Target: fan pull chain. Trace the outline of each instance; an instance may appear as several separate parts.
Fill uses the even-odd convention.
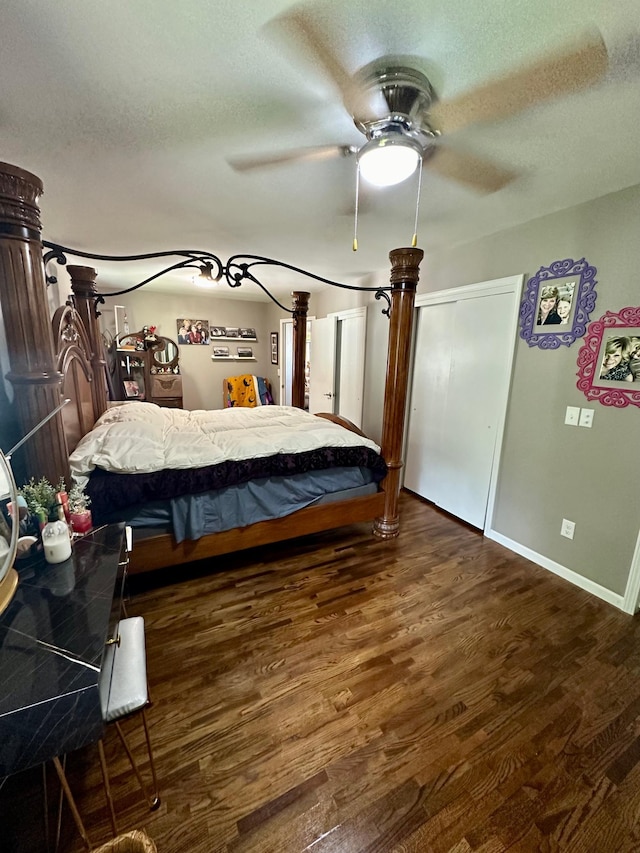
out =
[[[360,177],[360,165],[358,161],[356,168],[356,181],[355,204],[354,227],[354,235],[352,249],[355,253],[358,249],[358,242],[357,238],[358,220],[359,199]]]
[[[420,199],[421,195],[422,175],[423,161],[420,157],[418,169],[418,184],[417,191],[416,208],[414,226],[414,231],[411,243],[411,247],[417,247],[417,237],[418,223]]]

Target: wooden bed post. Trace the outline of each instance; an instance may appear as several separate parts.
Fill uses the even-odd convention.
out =
[[[0,295],[11,370],[5,375],[14,387],[16,413],[23,436],[60,404],[63,375],[57,371],[47,296],[41,237],[40,211],[37,203],[44,187],[38,177],[16,166],[0,162]],[[59,412],[30,439],[27,454],[27,475],[38,479],[44,476],[55,486],[61,476],[69,483],[68,455],[62,417]]]
[[[96,301],[97,291],[96,280],[98,273],[94,268],[86,266],[68,265],[66,268],[70,275],[75,307],[81,317],[91,345],[91,362],[93,378],[91,388],[94,416],[96,420],[107,410],[106,365],[101,344],[101,336],[96,311]]]
[[[293,301],[293,360],[292,383],[292,406],[304,409],[305,383],[306,339],[308,305],[310,293],[297,291],[292,293]]]
[[[395,538],[399,533],[399,502],[400,472],[403,464],[402,457],[405,415],[408,387],[410,350],[416,289],[419,277],[419,266],[424,254],[420,248],[400,248],[390,252],[391,268],[392,301],[391,310],[383,421],[382,454],[386,461],[388,472],[384,481],[385,503],[383,516],[375,519],[373,530],[375,536],[384,539]]]

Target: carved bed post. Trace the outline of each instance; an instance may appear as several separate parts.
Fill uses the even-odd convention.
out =
[[[384,481],[385,503],[383,516],[375,519],[373,530],[375,536],[384,539],[395,538],[399,533],[399,516],[398,511],[405,414],[408,386],[410,349],[416,289],[419,277],[419,265],[423,257],[423,251],[418,248],[400,248],[390,252],[391,270],[392,299],[383,418],[382,453],[386,461],[388,473]]]
[[[14,389],[16,413],[23,436],[61,403],[62,374],[57,371],[47,297],[41,238],[40,210],[37,204],[44,187],[38,177],[16,166],[0,162],[0,296],[11,369],[6,375]],[[69,482],[68,454],[61,413],[57,413],[29,441],[27,474],[38,479],[43,476],[55,485],[62,475]]]
[[[293,301],[293,360],[292,383],[292,406],[304,409],[306,345],[307,316],[310,293],[297,291],[292,293]]]
[[[106,362],[103,356],[103,346],[96,311],[96,301],[97,291],[96,280],[98,273],[94,268],[86,266],[68,265],[67,269],[71,279],[71,286],[74,298],[75,307],[81,317],[89,338],[91,349],[91,360],[93,379],[91,387],[94,416],[96,420],[107,410]]]

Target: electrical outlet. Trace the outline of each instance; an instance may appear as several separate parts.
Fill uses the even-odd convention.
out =
[[[580,414],[580,408],[572,406],[567,406],[566,411],[564,423],[567,425],[578,425]]]
[[[593,409],[585,408],[580,409],[579,426],[584,427],[591,428],[593,423],[594,411]]]
[[[566,519],[562,519],[561,531],[561,535],[569,539],[573,539],[575,530],[575,523],[572,521]]]

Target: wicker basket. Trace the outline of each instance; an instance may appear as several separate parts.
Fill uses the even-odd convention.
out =
[[[117,836],[94,851],[94,853],[157,853],[157,849],[155,844],[144,831],[135,830],[125,834]]]

